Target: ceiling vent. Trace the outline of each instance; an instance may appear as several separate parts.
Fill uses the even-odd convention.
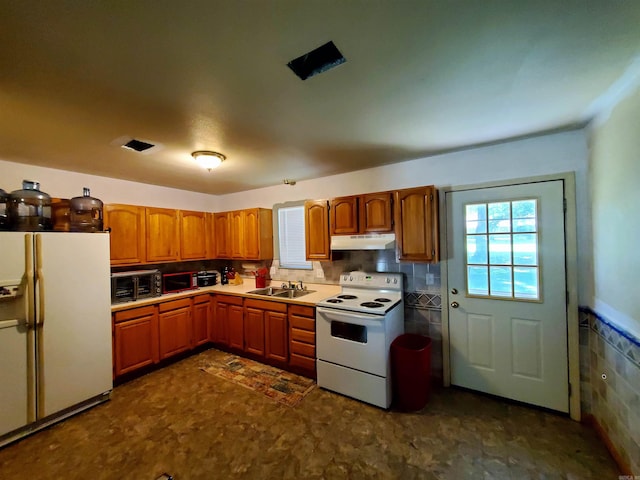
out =
[[[136,139],[132,139],[126,143],[121,147],[129,149],[139,152],[143,152],[150,149],[156,145]]]
[[[289,62],[287,65],[302,81],[313,76],[324,72],[347,61],[337,48],[332,41],[331,41]]]
[[[143,154],[149,154],[154,153],[162,149],[163,145],[159,143],[152,143],[148,141],[133,138],[130,136],[123,136],[118,138],[117,138],[111,142],[111,145],[117,146],[125,149],[134,151]]]

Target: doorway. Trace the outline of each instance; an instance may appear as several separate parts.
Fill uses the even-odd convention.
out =
[[[449,376],[451,384],[563,412],[570,410],[567,286],[565,224],[565,185],[562,179],[467,189],[446,192],[446,243],[447,309],[449,345]]]

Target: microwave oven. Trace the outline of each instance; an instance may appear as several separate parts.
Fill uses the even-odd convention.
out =
[[[134,301],[146,298],[161,296],[161,274],[159,270],[139,270],[135,271],[129,271],[114,273],[111,274],[111,304]]]
[[[179,273],[162,274],[162,284],[163,286],[162,293],[175,293],[198,288],[197,276],[197,272],[183,272]]]

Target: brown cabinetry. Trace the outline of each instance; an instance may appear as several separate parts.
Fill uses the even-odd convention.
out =
[[[192,330],[191,299],[187,298],[159,304],[158,324],[159,354],[161,360],[165,359],[188,350],[192,348]]]
[[[219,241],[226,242],[224,247],[218,247],[217,256],[221,258],[228,258],[254,260],[273,259],[273,237],[272,212],[268,209],[255,208],[215,214],[221,217],[216,223],[216,231],[226,228],[226,233],[220,232],[216,237]]]
[[[215,256],[218,258],[231,258],[230,222],[230,212],[214,213],[215,245]]]
[[[179,218],[177,210],[160,208],[156,208],[146,207],[146,238],[147,254],[146,258],[147,262],[158,262],[175,261],[179,260]]]
[[[331,255],[329,237],[329,206],[327,200],[312,200],[305,202],[305,236],[306,256],[307,260],[331,260]]]
[[[315,329],[315,308],[296,305],[290,305],[288,312],[289,328],[289,366],[301,373],[314,379],[316,374]]]
[[[114,343],[113,348],[114,352],[114,373],[116,377],[155,363],[159,362],[158,339],[158,318],[156,306],[149,306],[114,313],[113,317],[114,325]]]
[[[215,313],[212,317],[210,324],[211,341],[218,344],[231,347],[240,350],[244,348],[244,322],[242,305],[243,301],[242,297],[231,296],[227,295],[217,295],[215,298]]]
[[[245,312],[245,351],[265,358],[274,363],[286,364],[288,358],[287,303],[250,299],[246,299],[244,308]]]
[[[230,213],[230,232],[231,258],[240,259],[244,257],[244,211],[234,211]]]
[[[335,198],[331,200],[331,213],[330,217],[331,235],[347,235],[377,233],[388,233],[392,231],[393,225],[392,196],[391,192],[381,192],[354,196]]]
[[[205,248],[206,254],[206,258],[211,259],[216,258],[216,248],[215,225],[215,215],[212,213],[206,213],[205,218],[205,234],[206,244]]]
[[[179,211],[180,237],[180,260],[186,260],[205,259],[207,256],[207,230],[206,213],[197,211]]]
[[[192,342],[194,347],[209,343],[209,320],[211,308],[210,295],[199,295],[193,298],[192,317]]]
[[[438,215],[437,190],[431,186],[395,191],[395,218],[396,248],[398,261],[431,262],[437,262],[439,258],[438,245]]]
[[[131,205],[113,204],[109,204],[104,206],[104,228],[110,230],[110,256],[112,265],[117,265],[140,264],[146,262],[146,237],[145,208]]]

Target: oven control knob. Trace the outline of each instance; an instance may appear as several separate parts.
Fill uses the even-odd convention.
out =
[[[344,281],[346,281],[348,277],[346,276],[348,275],[344,275],[343,278]]]
[[[386,283],[390,283],[390,279],[388,276],[386,279]]]
[[[393,281],[394,284],[397,284],[398,282],[397,278],[394,278]]]
[[[353,281],[353,276],[349,276],[349,281]]]

